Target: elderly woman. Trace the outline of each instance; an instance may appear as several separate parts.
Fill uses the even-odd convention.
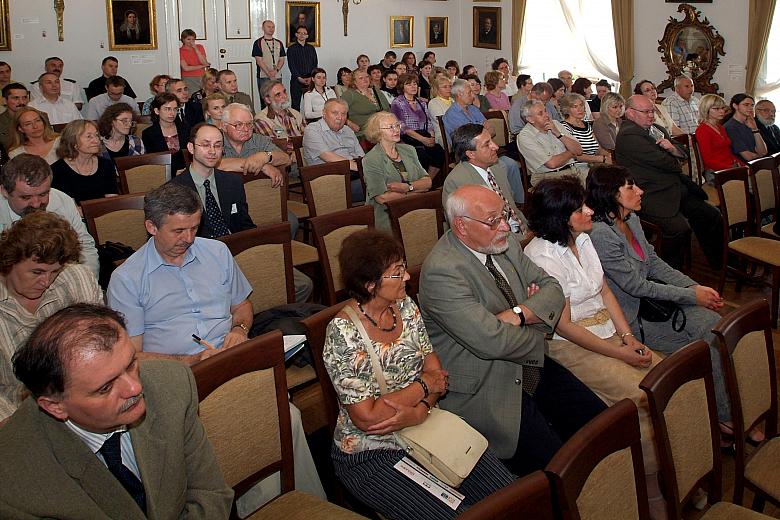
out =
[[[585,203],[585,192],[579,179],[573,176],[564,176],[559,178],[543,180],[536,185],[527,206],[529,227],[537,235],[524,249],[525,254],[536,264],[559,281],[565,297],[565,305],[555,331],[554,339],[549,342],[549,355],[575,375],[606,403],[611,405],[624,398],[632,398],[639,410],[645,468],[648,478],[648,493],[652,503],[663,504],[657,480],[657,463],[652,439],[653,431],[645,396],[638,386],[652,365],[660,361],[659,357],[635,337],[619,304],[605,280],[600,261],[589,235],[592,227],[592,211]]]
[[[112,160],[100,156],[101,148],[101,141],[96,124],[88,120],[77,120],[68,124],[63,131],[57,151],[59,158],[52,166],[53,177],[52,187],[64,192],[75,200],[78,205],[83,201],[117,195],[119,193],[116,168]]]
[[[322,116],[322,112],[325,102],[329,99],[333,99],[337,97],[336,93],[332,88],[327,86],[327,74],[324,69],[317,67],[312,70],[312,79],[308,91],[303,94],[303,115],[307,122],[313,122],[319,120]]]
[[[444,151],[440,144],[436,144],[434,135],[436,123],[433,119],[429,111],[425,100],[417,96],[417,76],[413,74],[406,74],[399,79],[399,89],[402,93],[392,102],[391,111],[402,124],[402,139],[405,143],[414,147],[418,158],[424,169],[433,177],[439,172],[444,162]]]
[[[203,73],[202,77],[200,77],[199,83],[194,87],[188,86],[189,90],[192,91],[200,85],[200,89],[194,92],[191,96],[190,100],[194,102],[201,102],[210,95],[217,93],[221,93],[219,85],[217,81],[218,71],[213,68],[206,68]]]
[[[489,448],[458,490],[467,497],[454,511],[393,467],[406,455],[393,433],[406,427],[421,424],[428,416],[428,411],[447,390],[447,374],[433,350],[417,306],[404,290],[407,278],[401,245],[390,236],[376,230],[362,230],[344,239],[339,256],[343,284],[352,298],[346,303],[367,332],[368,340],[364,340],[350,314],[343,310],[332,320],[327,329],[323,358],[340,403],[340,412],[331,453],[336,475],[350,492],[373,510],[388,518],[403,519],[417,518],[436,519],[453,518],[476,502],[512,482],[513,477]],[[379,365],[387,384],[388,393],[381,394],[368,349],[380,352]]]
[[[431,86],[431,98],[428,103],[428,109],[435,123],[434,128],[434,135],[436,143],[442,146],[442,139],[437,119],[438,116],[443,116],[452,104],[453,100],[451,96],[452,79],[448,74],[444,73],[437,76]]]
[[[599,145],[594,135],[593,128],[593,124],[585,119],[587,104],[585,99],[582,95],[574,93],[570,93],[563,96],[559,102],[560,109],[565,119],[561,122],[569,131],[572,137],[578,141],[582,149],[582,154],[576,156],[576,160],[581,163],[593,163],[597,164],[611,162],[610,154]]]
[[[142,139],[132,133],[134,123],[132,107],[125,103],[117,103],[106,108],[97,123],[97,127],[102,141],[103,147],[100,155],[106,159],[112,160],[117,157],[124,157],[144,154],[145,150]]]
[[[197,37],[195,31],[191,29],[186,29],[181,32],[180,39],[182,44],[179,49],[181,77],[188,86],[190,91],[194,91],[200,86],[202,77],[205,71],[211,65],[206,56],[206,52],[203,46],[195,43]]]
[[[41,157],[50,164],[56,162],[58,158],[56,152],[59,141],[59,137],[49,124],[43,113],[32,107],[26,106],[18,109],[14,117],[13,127],[15,131],[12,136],[12,140],[9,148],[8,155],[10,159],[22,153],[27,153]]]
[[[212,124],[221,130],[223,127],[222,116],[223,118],[223,112],[227,104],[227,98],[221,93],[215,93],[208,96],[202,100],[202,104],[206,123]]]
[[[340,67],[337,72],[337,83],[333,88],[338,97],[341,97],[344,92],[352,86],[352,72],[349,68],[345,67]]]
[[[151,104],[157,95],[165,92],[166,86],[171,77],[168,75],[155,75],[149,85],[152,96],[145,101],[141,111],[141,115],[151,115]]]
[[[623,97],[619,93],[607,92],[601,100],[600,117],[593,124],[593,133],[598,143],[604,150],[611,151],[615,149],[615,141],[625,109],[625,102]]]
[[[731,168],[736,166],[745,165],[744,161],[733,153],[731,140],[726,129],[722,124],[726,116],[727,108],[725,100],[716,94],[705,94],[699,101],[699,111],[700,123],[695,132],[696,138],[704,169],[714,171]]]
[[[649,80],[643,80],[635,85],[633,93],[643,95],[652,101],[655,114],[655,119],[654,123],[664,127],[670,135],[674,136],[683,134],[683,131],[675,124],[670,115],[664,106],[656,102],[658,95],[657,90],[653,82]]]
[[[421,162],[414,147],[401,143],[401,131],[403,126],[393,113],[380,112],[371,116],[366,126],[366,138],[371,142],[377,144],[366,154],[362,164],[367,193],[366,199],[375,209],[375,227],[390,231],[390,223],[385,203],[412,193],[428,191],[431,187],[432,182]]]
[[[27,339],[30,334],[39,323],[59,310],[74,303],[103,303],[103,296],[96,279],[89,268],[79,262],[81,248],[77,234],[67,222],[55,213],[40,211],[29,214],[6,229],[0,236],[0,370],[0,424],[12,414],[21,402],[22,385],[14,377],[11,360],[14,353]]]
[[[368,74],[360,69],[357,69],[352,72],[353,79],[352,87],[344,92],[341,97],[348,105],[348,117],[347,124],[355,133],[359,140],[363,137],[364,129],[366,123],[369,117],[373,114],[380,111],[389,111],[389,104],[386,97],[378,92],[378,90],[371,86]]]
[[[492,110],[504,110],[508,111],[511,107],[510,99],[504,91],[507,83],[506,78],[502,72],[491,70],[486,73],[484,79],[484,84],[486,91],[485,96],[489,103]]]
[[[190,127],[187,123],[176,117],[178,112],[179,104],[176,96],[170,93],[165,93],[157,96],[152,104],[152,125],[142,131],[142,139],[147,153],[167,151],[173,152],[171,168],[171,172],[176,172],[186,167],[182,150],[186,149],[190,131]]]

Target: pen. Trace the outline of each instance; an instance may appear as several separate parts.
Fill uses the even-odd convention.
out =
[[[192,334],[192,338],[198,343],[209,349],[216,350],[216,348],[208,342],[202,339],[197,335],[196,334]]]

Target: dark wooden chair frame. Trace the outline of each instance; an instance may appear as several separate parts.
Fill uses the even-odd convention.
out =
[[[748,162],[750,187],[752,191],[752,195],[755,218],[755,229],[757,233],[764,237],[780,240],[778,235],[763,232],[761,224],[763,218],[771,217],[775,223],[780,222],[778,218],[780,215],[780,153],[771,156],[765,157]],[[758,183],[756,176],[757,173],[762,170],[767,170],[771,172],[774,204],[774,208],[762,209]]]
[[[319,215],[317,211],[312,189],[311,182],[321,177],[331,175],[339,175],[343,176],[346,199],[346,208],[352,208],[351,181],[351,172],[349,168],[349,161],[345,160],[300,168],[300,175],[303,186],[305,199],[308,205],[310,219]]]
[[[95,240],[98,245],[103,243],[98,235],[95,219],[102,216],[116,211],[127,210],[144,210],[144,194],[137,193],[84,201],[81,206],[84,218],[89,232]]]
[[[117,157],[115,161],[120,181],[120,187],[121,193],[126,194],[130,193],[128,187],[127,170],[140,166],[151,165],[159,165],[171,167],[173,153],[168,150],[163,152],[157,152],[134,156],[121,157]],[[171,177],[175,176],[176,172],[170,171]]]

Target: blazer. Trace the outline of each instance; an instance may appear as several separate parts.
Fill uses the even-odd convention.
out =
[[[242,180],[238,174],[214,170],[214,177],[216,181],[218,200],[223,219],[232,233],[254,228],[256,227],[249,214],[245,191]],[[171,181],[188,187],[197,191],[189,169],[187,169],[181,174],[175,177]],[[198,236],[209,238],[214,236],[204,208],[202,215],[201,225],[198,231]],[[205,209],[205,200],[202,201]]]
[[[187,123],[182,121],[177,117],[175,120],[179,142],[180,150],[172,155],[171,177],[175,177],[177,171],[186,168],[183,152],[186,149],[191,128]],[[169,151],[160,126],[158,121],[142,131],[142,140],[147,153]]]
[[[615,156],[617,164],[627,167],[644,193],[643,198],[642,213],[657,217],[668,218],[677,214],[680,209],[682,184],[680,159],[659,147],[645,129],[630,120],[626,120],[621,123],[615,142]],[[666,138],[670,139],[669,133],[662,126],[654,125],[657,130],[662,131]],[[679,153],[685,156],[684,151],[678,147]]]
[[[492,257],[505,273],[518,301],[533,311],[544,323],[522,327],[507,324],[497,319],[496,314],[507,309],[508,305],[488,270],[477,258],[450,230],[441,237],[423,264],[420,283],[419,301],[422,314],[431,342],[449,376],[449,391],[439,402],[441,407],[460,415],[472,426],[482,433],[500,458],[511,458],[516,451],[521,419],[523,365],[542,366],[546,347],[545,334],[553,332],[564,305],[564,297],[559,283],[533,263],[522,251],[514,235],[509,235],[509,247],[506,252]],[[541,288],[533,297],[528,298],[526,288],[534,282]]]
[[[91,450],[64,424],[41,410],[33,398],[27,398],[0,432],[0,519],[58,518],[63,519],[126,519],[130,520],[161,519],[171,520],[179,518],[227,519],[234,493],[226,484],[198,416],[198,396],[193,376],[189,368],[177,362],[156,360],[141,362],[141,377],[147,409],[146,415],[139,425],[130,428],[134,452],[146,493],[148,517],[144,516],[130,495]]]
[[[204,112],[202,102],[191,98],[191,99],[184,104],[184,110],[185,122],[191,127],[193,127],[197,124],[205,121]],[[177,114],[177,119],[180,119],[180,114]]]

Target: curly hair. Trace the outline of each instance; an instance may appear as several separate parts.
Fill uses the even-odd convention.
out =
[[[530,229],[539,237],[553,243],[566,246],[571,236],[569,221],[572,214],[585,203],[585,191],[579,179],[571,175],[566,175],[558,178],[545,179],[538,183],[531,194],[527,216]]]
[[[593,220],[607,223],[611,225],[616,219],[620,218],[620,212],[621,206],[617,200],[620,188],[626,185],[634,185],[635,181],[629,170],[623,166],[613,165],[603,165],[599,164],[591,168],[586,182],[586,204],[594,211]]]
[[[97,127],[99,134],[103,137],[108,138],[111,136],[113,128],[113,121],[118,118],[121,114],[128,113],[133,114],[131,106],[126,103],[119,103],[108,106],[98,120],[97,123]]]
[[[400,243],[390,234],[373,229],[365,229],[351,234],[343,241],[339,255],[339,261],[342,281],[348,294],[357,301],[362,304],[370,301],[383,282],[382,275],[393,263],[403,259],[403,249]],[[373,294],[365,287],[370,283],[375,283]]]
[[[7,275],[15,265],[27,259],[32,259],[38,263],[51,264],[58,263],[62,266],[71,263],[76,263],[80,260],[81,247],[77,234],[68,222],[58,215],[47,211],[34,211],[13,224],[0,234],[0,274]]]

